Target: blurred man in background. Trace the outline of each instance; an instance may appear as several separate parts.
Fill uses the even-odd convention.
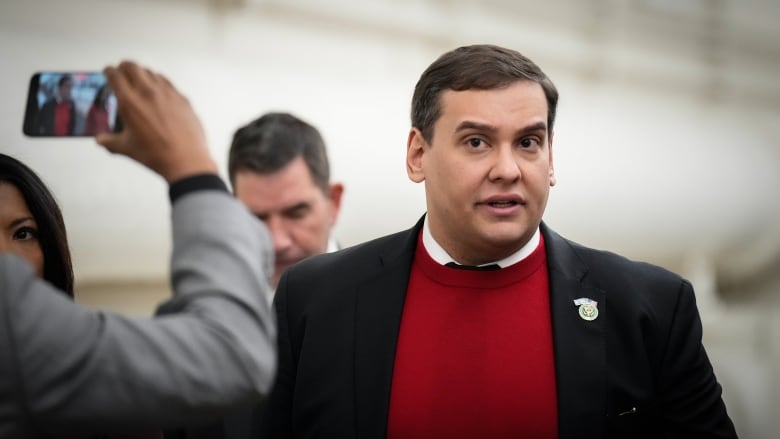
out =
[[[271,234],[275,256],[275,266],[272,283],[275,288],[284,270],[307,257],[336,250],[338,246],[331,234],[338,215],[344,188],[341,183],[330,183],[330,168],[324,141],[316,128],[291,114],[283,113],[268,113],[236,130],[230,149],[228,166],[229,176],[236,197],[267,226]],[[219,422],[195,429],[166,432],[166,439],[246,439],[257,437],[260,407],[242,409],[230,414]],[[265,295],[269,302],[273,299],[273,288]]]
[[[48,99],[41,107],[38,115],[37,124],[37,132],[42,135],[49,136],[67,136],[75,134],[76,114],[75,104],[72,99],[73,78],[69,75],[64,75],[58,80],[56,94]]]
[[[339,213],[344,186],[340,183],[331,183],[329,162],[324,141],[316,128],[291,114],[283,113],[268,113],[238,129],[234,135],[229,154],[229,176],[235,195],[270,229],[275,253],[275,270],[272,283],[275,287],[285,269],[309,256],[336,250],[338,246],[331,234]]]

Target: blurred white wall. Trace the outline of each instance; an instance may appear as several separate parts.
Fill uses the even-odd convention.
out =
[[[403,167],[411,92],[421,71],[440,54],[461,44],[494,43],[514,48],[536,60],[562,92],[553,150],[559,183],[553,190],[545,221],[559,232],[583,243],[661,264],[693,280],[705,325],[705,341],[725,390],[725,397],[742,437],[768,439],[779,429],[775,407],[780,406],[780,269],[780,45],[780,3],[772,0],[604,0],[535,2],[515,0],[211,0],[3,0],[0,7],[0,150],[22,159],[44,177],[62,205],[72,245],[80,300],[90,304],[146,314],[166,292],[169,210],[164,182],[125,158],[112,157],[88,139],[29,139],[20,133],[27,84],[33,71],[97,69],[125,58],[135,59],[167,75],[190,99],[203,120],[212,150],[224,173],[227,148],[234,129],[269,110],[290,111],[319,127],[328,143],[335,179],[346,183],[344,206],[336,232],[346,246],[410,226],[424,211],[423,188],[408,181]]]

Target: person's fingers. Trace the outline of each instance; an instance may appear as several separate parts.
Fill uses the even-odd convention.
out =
[[[96,143],[104,147],[109,151],[115,154],[119,148],[120,149],[121,140],[119,134],[107,133],[102,133],[95,136]]]
[[[155,85],[155,81],[153,73],[134,62],[130,61],[122,61],[118,67],[121,75],[125,77],[133,90],[142,96],[148,97],[154,94]]]
[[[133,83],[133,79],[139,68],[134,62],[124,61],[117,67],[109,66],[104,69],[104,74],[117,99],[117,111],[126,127],[131,127],[144,122],[138,119],[142,116],[136,110],[141,99],[138,94]],[[128,129],[124,129],[121,133],[102,133],[95,136],[96,142],[106,148],[109,152],[128,155]]]
[[[118,110],[121,116],[124,102],[128,99],[128,95],[132,94],[133,92],[132,86],[127,77],[117,68],[112,66],[109,66],[104,69],[104,74],[106,77],[108,83],[117,99],[118,104]]]
[[[135,62],[130,60],[122,60],[117,67],[117,69],[122,75],[126,76],[129,82],[134,86],[136,85],[136,81],[142,80],[145,74],[145,70],[142,66]]]
[[[168,78],[161,74],[158,74],[159,77],[161,82],[168,88],[174,90],[176,90],[172,83],[168,80]]]
[[[124,61],[116,68],[109,67],[105,69],[105,73],[111,87],[113,88],[118,104],[117,110],[124,123],[125,127],[135,127],[146,123],[144,119],[147,115],[142,111],[137,110],[154,93],[150,91],[145,94],[139,92],[139,85],[137,84],[146,84],[140,87],[146,87],[151,90],[152,85],[150,79],[138,79],[142,76],[148,76],[147,72],[135,63],[128,61]]]
[[[98,144],[105,147],[105,146],[113,141],[112,136],[115,136],[115,134],[107,133],[97,133],[94,138],[97,144]]]
[[[206,172],[217,172],[216,165],[208,152],[202,127],[189,102],[165,76],[130,61],[124,61],[115,68],[110,67],[105,70],[110,85],[114,88],[118,103],[118,111],[124,122],[124,127],[120,133],[106,133],[95,137],[96,141],[110,152],[127,156],[141,163],[156,172],[168,181],[174,181],[188,175]]]
[[[123,105],[128,93],[130,92],[131,87],[126,78],[117,67],[111,66],[106,66],[103,71],[109,85],[117,98],[118,106],[117,110],[121,115]],[[114,153],[119,147],[121,140],[118,134],[112,133],[100,133],[95,136],[96,143],[104,147],[110,152]]]
[[[108,66],[103,69],[103,73],[106,78],[110,88],[114,91],[115,95],[120,95],[125,92],[126,87],[125,83],[126,79],[122,78],[118,71],[116,67],[112,66]]]
[[[169,99],[173,98],[177,100],[182,101],[188,102],[187,100],[169,80],[163,75],[159,73],[153,72],[155,82],[161,95],[161,96],[165,96]]]
[[[149,79],[151,83],[158,84],[156,85],[164,84],[164,82],[162,78],[162,75],[148,68],[145,69],[146,73],[146,74]]]

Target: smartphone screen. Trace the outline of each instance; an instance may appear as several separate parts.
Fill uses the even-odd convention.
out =
[[[58,71],[35,72],[30,81],[23,130],[26,135],[34,137],[68,137],[91,136],[105,132],[116,132],[122,128],[117,111],[117,101],[102,72],[94,71],[63,72]]]

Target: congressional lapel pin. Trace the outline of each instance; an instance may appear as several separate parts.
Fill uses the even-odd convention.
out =
[[[574,300],[574,304],[578,307],[579,316],[584,320],[589,321],[593,321],[598,317],[598,313],[597,302],[591,299],[587,298],[580,298]]]

